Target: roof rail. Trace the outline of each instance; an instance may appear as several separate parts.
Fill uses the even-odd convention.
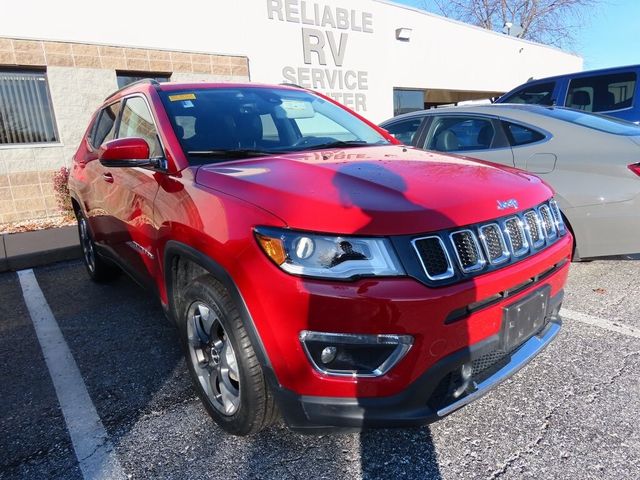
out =
[[[158,81],[152,78],[146,78],[131,83],[124,86],[113,92],[105,98],[104,102],[105,101],[111,98],[120,92],[130,87],[140,84],[150,84],[156,86],[160,85]]]

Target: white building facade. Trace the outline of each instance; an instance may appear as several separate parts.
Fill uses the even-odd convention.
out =
[[[249,81],[265,83],[291,83],[322,91],[377,123],[407,109],[494,96],[530,79],[582,70],[582,59],[560,50],[487,31],[404,6],[381,0],[213,0],[206,2],[155,3],[114,0],[101,6],[77,0],[5,2],[0,20],[0,100],[3,96],[2,83],[24,78],[33,80],[30,86],[47,84],[49,99],[37,101],[48,103],[20,113],[24,119],[48,125],[38,115],[48,115],[50,126],[47,134],[16,137],[3,131],[0,124],[0,223],[55,214],[49,177],[53,170],[68,164],[90,115],[106,95],[131,78],[149,76],[170,80]],[[0,101],[0,121],[10,122],[8,108]],[[15,95],[4,92],[5,100]]]

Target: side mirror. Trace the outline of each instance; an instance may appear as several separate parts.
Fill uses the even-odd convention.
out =
[[[150,149],[148,143],[142,138],[133,137],[131,138],[124,138],[112,140],[101,146],[98,156],[100,163],[106,167],[135,167],[156,166],[157,161],[150,159]]]

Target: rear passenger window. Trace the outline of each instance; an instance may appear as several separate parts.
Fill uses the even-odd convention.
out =
[[[90,140],[91,145],[95,148],[99,148],[104,143],[114,138],[115,126],[116,121],[120,108],[120,103],[118,102],[103,109],[100,113],[95,127],[91,135]]]
[[[144,99],[140,97],[133,97],[126,99],[118,131],[118,138],[124,138],[137,137],[142,138],[147,141],[150,149],[150,157],[155,158],[163,156],[161,145],[158,136],[151,114]]]
[[[601,112],[618,110],[631,107],[636,86],[636,75],[633,71],[624,73],[603,75],[574,79],[570,81],[566,102],[567,107],[589,112]]]
[[[524,126],[506,122],[503,122],[511,145],[516,146],[524,145],[540,141],[544,139],[545,135],[539,132]]]
[[[422,118],[418,117],[398,122],[384,128],[398,140],[404,144],[408,145],[412,145],[416,133],[422,122]]]
[[[555,82],[550,82],[548,83],[539,84],[528,86],[526,86],[503,100],[500,100],[500,103],[527,104],[552,105],[554,101],[552,97],[555,86]]]

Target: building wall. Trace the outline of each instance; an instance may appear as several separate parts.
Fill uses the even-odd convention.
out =
[[[184,0],[178,8],[158,7],[151,12],[147,3],[124,0],[111,0],[108,9],[101,9],[99,20],[83,0],[20,0],[3,6],[3,16],[14,19],[2,28],[17,37],[30,37],[167,49],[240,54],[249,58],[252,80],[267,83],[290,81],[331,93],[377,123],[393,115],[393,87],[446,89],[472,91],[504,92],[529,79],[582,70],[582,58],[556,49],[478,28],[382,0],[245,0],[197,2],[193,0]],[[314,53],[305,58],[304,37],[317,34],[323,43],[324,62]],[[360,74],[361,80],[355,89],[350,85],[329,85],[331,79],[338,81],[349,73]],[[409,42],[396,40],[395,30],[402,27],[413,29]],[[365,96],[365,106],[355,104],[355,94]],[[68,15],[59,15],[62,3]],[[339,57],[331,51],[331,40]],[[140,28],[140,19],[145,19],[144,28]]]
[[[52,174],[61,167],[70,165],[71,159],[94,111],[107,96],[117,89],[116,69],[126,71],[171,72],[173,81],[247,81],[249,77],[248,63],[246,57],[214,55],[185,52],[131,48],[65,42],[31,41],[0,37],[0,67],[46,67],[47,78],[60,142],[49,144],[39,144],[0,146],[0,223],[55,216],[59,214],[54,196]]]

